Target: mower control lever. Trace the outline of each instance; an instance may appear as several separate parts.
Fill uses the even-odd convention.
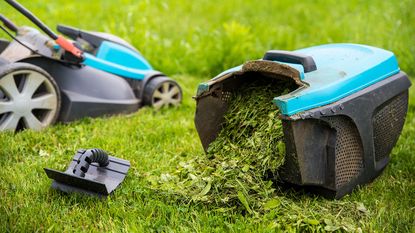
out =
[[[263,60],[277,61],[290,63],[302,65],[305,73],[312,72],[310,71],[315,71],[317,68],[313,58],[310,56],[305,55],[294,52],[279,50],[270,50],[264,55]]]
[[[56,34],[39,19],[32,13],[22,5],[16,1],[14,0],[5,0],[7,3],[13,7],[27,18],[37,26],[52,39],[66,51],[69,52],[77,58],[82,61],[83,59],[83,52],[72,44],[72,43],[63,37]]]
[[[14,23],[4,16],[0,14],[0,21],[3,22],[4,26],[5,26],[9,29],[14,32],[17,32],[18,30],[18,28]]]

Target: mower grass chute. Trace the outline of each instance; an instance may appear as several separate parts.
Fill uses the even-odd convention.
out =
[[[0,131],[7,130],[19,130],[27,128],[36,130],[44,128],[58,120],[63,122],[67,122],[86,117],[93,117],[134,112],[140,107],[145,105],[157,108],[168,106],[178,106],[182,99],[182,92],[180,86],[173,80],[167,77],[162,73],[153,69],[149,62],[131,45],[122,39],[110,34],[95,32],[90,32],[65,26],[58,26],[58,30],[73,39],[73,42],[57,35],[20,4],[13,0],[5,0],[12,6],[38,26],[47,36],[30,27],[19,27],[5,17],[0,15],[0,19],[3,23],[2,29],[14,39],[12,41],[0,40]],[[16,33],[14,37],[8,30]],[[44,75],[42,79],[36,77],[40,75]],[[33,104],[41,100],[42,104]],[[45,100],[46,96],[50,99]]]

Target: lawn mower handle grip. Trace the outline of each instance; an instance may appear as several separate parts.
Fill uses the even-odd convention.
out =
[[[76,176],[85,177],[85,172],[86,174],[88,170],[91,163],[98,163],[100,167],[104,167],[108,165],[109,164],[109,160],[107,152],[103,150],[99,149],[90,149],[85,151],[84,151],[77,161],[77,165],[74,167],[73,172]]]
[[[9,29],[14,32],[17,32],[18,30],[18,28],[14,23],[4,16],[0,14],[0,21],[3,22],[4,26],[5,26]]]
[[[277,50],[270,50],[264,55],[263,60],[277,61],[290,63],[302,65],[305,73],[312,72],[310,71],[315,71],[317,68],[313,58],[310,56],[289,51]]]

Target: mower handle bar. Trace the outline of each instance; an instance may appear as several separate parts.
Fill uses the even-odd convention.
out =
[[[54,40],[58,40],[58,36],[49,28],[43,23],[32,13],[23,6],[16,1],[12,0],[5,0],[7,3],[13,7],[27,18],[37,26],[51,38]]]
[[[4,16],[0,14],[0,20],[4,25],[5,26],[9,29],[14,32],[17,32],[18,30],[18,28],[14,23]]]
[[[67,40],[63,37],[56,34],[42,22],[32,13],[19,3],[17,1],[13,0],[5,0],[7,3],[13,7],[27,18],[37,26],[52,39],[66,51],[70,53],[75,56],[77,60],[82,61],[84,60],[83,56],[83,52],[75,46],[71,42]]]
[[[302,65],[305,73],[312,72],[310,71],[315,71],[317,68],[313,58],[310,56],[294,52],[289,51],[277,50],[270,50],[264,55],[263,60],[277,61],[290,63]]]

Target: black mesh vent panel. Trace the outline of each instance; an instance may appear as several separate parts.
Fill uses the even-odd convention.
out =
[[[345,184],[349,182],[360,173],[363,167],[363,149],[360,137],[356,127],[348,117],[339,116],[329,117],[326,118],[331,125],[336,131],[335,158],[336,188],[339,188]]]
[[[389,156],[390,153],[398,139],[404,124],[408,105],[408,92],[406,91],[387,102],[377,111],[373,118],[373,128],[375,151],[375,157],[376,161],[380,161]]]

